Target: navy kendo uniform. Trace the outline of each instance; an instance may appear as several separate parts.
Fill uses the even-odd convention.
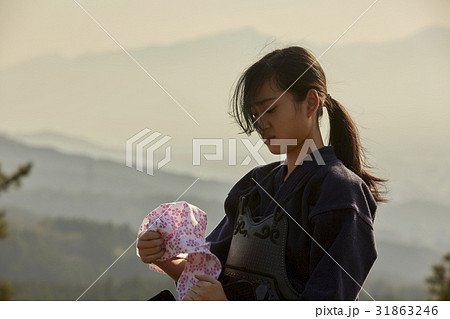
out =
[[[368,187],[359,176],[347,168],[343,164],[335,155],[334,146],[325,146],[308,155],[292,172],[284,182],[287,167],[284,162],[276,162],[254,168],[233,186],[225,201],[225,217],[206,239],[211,245],[211,251],[220,259],[223,269],[219,280],[225,285],[241,280],[249,281],[258,300],[357,300],[359,292],[377,256],[373,227],[377,205]],[[319,160],[318,151],[325,165]],[[327,251],[328,256],[319,245]]]

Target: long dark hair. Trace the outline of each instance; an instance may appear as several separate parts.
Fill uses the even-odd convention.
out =
[[[251,108],[258,92],[266,80],[273,80],[280,90],[287,91],[293,95],[296,101],[300,102],[305,100],[307,92],[311,89],[316,89],[321,103],[317,111],[316,121],[318,126],[323,113],[323,105],[327,108],[330,121],[330,135],[328,145],[334,146],[336,155],[343,163],[347,167],[360,177],[369,187],[375,200],[380,203],[389,201],[381,195],[386,192],[379,191],[379,186],[384,185],[388,180],[375,177],[366,171],[373,167],[369,165],[359,138],[357,128],[344,108],[336,99],[328,97],[325,73],[319,63],[309,51],[301,47],[294,46],[283,49],[276,50],[266,55],[246,70],[238,81],[232,99],[232,109],[230,113],[242,129],[248,135],[258,129],[251,112]]]

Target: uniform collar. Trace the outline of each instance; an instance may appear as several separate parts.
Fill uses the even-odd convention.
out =
[[[287,183],[290,179],[293,180],[297,180],[307,173],[311,169],[316,166],[321,165],[326,165],[338,159],[336,156],[334,146],[325,146],[312,152],[302,160],[300,164],[295,167],[295,168],[288,177],[286,181]],[[279,170],[276,175],[275,180],[277,185],[276,190],[284,183],[284,177],[287,172],[287,160],[286,160],[279,162],[282,164]]]

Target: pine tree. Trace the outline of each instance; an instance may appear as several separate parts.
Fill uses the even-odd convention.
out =
[[[443,263],[434,265],[432,265],[433,274],[425,279],[428,285],[428,290],[432,297],[428,300],[450,301],[450,252],[449,252],[443,256]]]
[[[0,197],[3,191],[5,192],[11,187],[19,188],[21,185],[21,180],[24,176],[28,175],[32,166],[31,162],[23,166],[19,166],[15,172],[9,176],[2,172],[0,164]],[[9,284],[4,282],[0,282],[0,300],[10,300],[14,292],[13,288]],[[0,211],[0,239],[3,239],[7,237],[7,224],[5,220],[6,211]]]

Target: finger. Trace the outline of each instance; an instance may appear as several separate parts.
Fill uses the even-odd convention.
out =
[[[137,245],[138,249],[144,249],[151,248],[155,247],[162,246],[164,242],[160,237],[159,239],[145,240],[143,240],[139,239]]]
[[[151,241],[153,243],[151,244],[158,245],[163,245],[164,241],[162,238],[158,238],[156,239],[155,239]]]
[[[197,293],[195,293],[192,289],[192,288],[190,289],[186,292],[185,297],[190,299],[191,300],[196,300]]]
[[[195,301],[191,296],[185,295],[182,299],[182,301]]]
[[[143,255],[152,255],[160,253],[163,249],[162,245],[157,247],[141,249],[139,249],[140,254]]]
[[[148,230],[140,234],[139,240],[148,240],[157,239],[161,237],[160,233],[155,231],[150,231]]]
[[[216,284],[220,282],[213,277],[205,274],[206,275],[195,275],[195,279],[196,278],[201,281],[205,281],[207,282]]]
[[[199,289],[200,291],[199,287],[194,286],[190,288],[189,291],[196,295],[198,295],[200,293]]]
[[[161,238],[158,238],[156,239],[143,240],[139,240],[140,243],[149,247],[154,247],[162,245],[164,242],[165,241]]]
[[[193,287],[198,287],[200,289],[206,289],[210,286],[213,285],[213,283],[209,282],[200,280],[199,279]],[[216,284],[215,282],[214,285],[215,284]]]
[[[141,260],[145,263],[152,263],[156,261],[162,257],[164,254],[165,252],[164,248],[160,253],[152,255],[141,255]]]

